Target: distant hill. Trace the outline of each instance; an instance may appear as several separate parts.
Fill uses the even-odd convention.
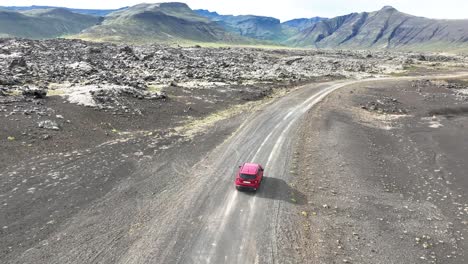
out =
[[[455,49],[460,46],[468,45],[468,20],[443,20],[431,19],[409,15],[401,12],[390,6],[387,6],[380,10],[375,12],[354,13],[347,15],[321,21],[303,30],[299,33],[288,40],[287,43],[291,45],[305,47],[309,46],[321,48],[343,48],[364,49],[373,48],[380,49],[393,48],[427,50],[444,50],[448,48]]]
[[[74,13],[65,9],[57,8],[50,9],[38,9],[21,12],[9,11],[0,10],[0,37],[18,37],[36,39],[54,38],[72,34],[76,34],[80,32],[84,29],[88,28],[101,22],[103,18],[94,16]]]
[[[59,8],[43,6],[17,7],[0,7],[0,37],[17,37],[39,39],[62,37],[73,37],[93,41],[103,41],[137,43],[191,43],[258,44],[272,44],[299,47],[358,49],[405,49],[431,51],[468,50],[468,20],[440,20],[414,16],[400,12],[393,7],[387,6],[375,12],[354,13],[329,19],[320,17],[295,19],[281,23],[277,18],[251,15],[223,15],[205,10],[192,10],[185,3],[141,4],[116,10],[109,9],[101,10]]]
[[[321,20],[326,20],[327,18],[318,17],[315,17],[311,18],[303,18],[290,20],[282,23],[283,25],[295,28],[299,31],[301,31],[310,27],[311,27],[318,22],[323,21]]]
[[[77,37],[89,40],[109,41],[140,42],[156,41],[163,42],[182,41],[205,42],[226,42],[231,43],[248,42],[248,40],[239,36],[228,33],[219,25],[206,18],[199,15],[193,11],[184,3],[161,3],[157,4],[141,4],[118,11],[109,14],[101,24],[92,27],[84,31]]]
[[[238,34],[242,36],[279,43],[283,42],[297,34],[301,31],[326,18],[317,17],[308,19],[308,18],[295,19],[281,23],[279,19],[271,17],[248,15],[221,15],[216,12],[212,12],[208,10],[200,9],[198,10],[193,10],[198,14],[220,24],[227,31]]]
[[[296,33],[296,32],[287,27],[283,27],[279,19],[271,17],[248,15],[241,15],[237,16],[231,15],[221,15],[215,12],[211,12],[207,10],[193,10],[199,15],[207,18],[219,24],[227,31],[247,37],[262,40],[280,42],[289,38]]]
[[[19,11],[26,11],[42,9],[54,9],[56,8],[65,9],[72,12],[80,14],[92,15],[97,16],[105,16],[111,13],[116,11],[121,10],[128,8],[129,7],[125,7],[118,9],[78,9],[61,7],[43,6],[38,6],[34,5],[32,6],[3,6],[5,7],[0,6],[0,10]]]

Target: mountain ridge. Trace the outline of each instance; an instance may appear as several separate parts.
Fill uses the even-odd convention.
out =
[[[0,7],[0,37],[17,37],[38,39],[62,37],[66,36],[93,41],[102,41],[140,43],[168,42],[173,43],[213,43],[236,44],[268,44],[310,48],[371,49],[407,49],[437,51],[452,49],[468,50],[468,19],[433,19],[415,16],[401,12],[391,6],[385,6],[379,10],[371,12],[352,13],[332,18],[315,17],[311,18],[299,18],[283,22],[273,17],[250,15],[224,15],[204,9],[193,10],[185,3],[169,2],[167,3],[139,4],[134,6],[115,9],[92,10],[88,9],[52,8],[45,6],[15,7]]]
[[[159,42],[223,42],[232,43],[249,42],[248,40],[226,32],[217,24],[204,17],[198,15],[184,3],[174,2],[170,3],[140,4],[108,14],[102,23],[87,29],[75,37],[87,40],[112,41],[123,41],[136,43]]]
[[[0,37],[18,37],[36,39],[61,37],[61,36],[79,33],[84,29],[101,22],[103,18],[94,16],[74,13],[65,9],[56,8],[52,9],[38,9],[33,11],[19,12],[3,10],[0,10]]]
[[[56,6],[48,6],[33,5],[29,6],[0,6],[0,10],[17,11],[19,12],[35,10],[40,9],[51,9],[56,8],[65,9],[72,12],[80,14],[99,16],[105,16],[110,13],[128,8],[128,6],[117,9],[85,9],[71,8]]]
[[[443,45],[454,46],[467,44],[468,36],[468,20],[440,20],[414,16],[401,12],[390,6],[386,6],[379,10],[372,12],[353,13],[321,21],[301,32],[287,41],[289,45],[304,47],[311,46],[318,48],[393,48],[427,47],[439,45]]]
[[[322,19],[318,17],[309,19],[305,18],[287,21],[282,23],[279,19],[267,16],[247,15],[222,15],[214,11],[210,11],[205,9],[196,9],[195,12],[200,15],[220,24],[223,28],[229,32],[235,33],[245,37],[254,38],[267,41],[271,41],[281,43],[290,38],[306,27],[314,24]]]

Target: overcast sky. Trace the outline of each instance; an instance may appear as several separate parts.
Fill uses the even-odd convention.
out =
[[[459,19],[464,18],[468,19],[468,0],[284,0],[280,1],[268,0],[183,0],[177,2],[184,2],[194,9],[207,9],[211,11],[216,11],[221,14],[250,14],[276,17],[284,21],[294,18],[319,16],[326,17],[332,17],[347,14],[352,12],[373,11],[377,10],[386,5],[390,5],[405,13],[433,18]],[[41,5],[63,6],[67,7],[101,9],[108,8],[112,9],[137,4],[143,2],[168,2],[170,1],[130,0],[113,1],[83,0],[0,0],[0,5],[5,6],[18,6]]]

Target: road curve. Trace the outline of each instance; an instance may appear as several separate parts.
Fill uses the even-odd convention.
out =
[[[160,253],[153,259],[166,263],[273,263],[279,259],[276,255],[276,231],[278,227],[278,212],[283,203],[292,203],[305,202],[288,183],[293,146],[292,134],[301,116],[309,109],[335,90],[358,81],[348,81],[315,85],[310,85],[300,88],[249,117],[242,127],[235,135],[214,151],[210,157],[194,168],[199,171],[190,172],[198,179],[190,187],[192,192],[197,194],[187,199],[191,201],[183,211],[190,211],[191,214],[183,216],[185,224],[190,223],[190,228],[175,227],[174,235],[166,250],[156,249]],[[237,166],[244,162],[255,162],[264,165],[266,176],[261,188],[255,193],[239,192],[234,188],[233,181]]]
[[[191,224],[183,230],[178,229],[165,250],[165,254],[159,255],[159,260],[165,263],[282,263],[283,256],[277,255],[278,246],[276,236],[280,208],[283,204],[308,202],[288,184],[293,147],[293,135],[298,122],[305,112],[337,89],[354,84],[362,84],[379,79],[336,82],[305,86],[269,105],[261,111],[252,115],[238,132],[215,151],[194,170],[192,175],[198,175],[197,183],[189,187],[193,190],[199,190],[185,209],[193,213],[184,216]],[[240,192],[234,188],[233,181],[237,166],[244,162],[255,162],[264,165],[266,178],[261,187],[256,193]],[[426,77],[402,77],[398,78],[381,78],[382,81],[402,79],[418,79]],[[454,77],[459,75],[439,76],[439,78]]]

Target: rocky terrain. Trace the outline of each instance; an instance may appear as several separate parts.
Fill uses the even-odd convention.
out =
[[[158,45],[132,47],[105,43],[94,43],[76,40],[53,40],[39,41],[12,39],[4,39],[0,41],[1,84],[4,89],[20,89],[26,86],[39,86],[53,90],[59,85],[68,84],[75,87],[86,85],[102,85],[106,84],[132,87],[141,90],[147,89],[149,84],[168,85],[208,86],[215,83],[219,85],[247,85],[253,83],[263,83],[270,84],[280,82],[290,83],[307,81],[317,77],[327,76],[337,78],[357,78],[376,77],[394,73],[399,73],[414,65],[425,67],[439,66],[444,67],[463,67],[467,59],[463,56],[438,55],[381,51],[372,52],[366,51],[289,50],[273,50],[246,48],[201,48],[197,46],[183,48]]]
[[[158,225],[146,222],[166,215],[159,210],[168,210],[172,216],[180,214],[167,197],[177,196],[182,206],[186,202],[178,192],[182,191],[190,196],[199,194],[184,191],[191,187],[192,166],[239,128],[247,115],[281,95],[294,92],[299,84],[336,80],[408,75],[459,71],[466,67],[466,58],[462,56],[374,51],[271,50],[249,48],[229,48],[171,47],[162,45],[132,46],[59,39],[42,41],[11,39],[2,39],[0,43],[0,142],[0,208],[4,213],[0,215],[0,263],[28,263],[39,258],[45,262],[57,256],[55,263],[68,262],[85,257],[91,262],[104,258],[109,262],[125,255],[134,257],[142,255],[124,251],[138,244],[142,222],[155,229]],[[371,98],[356,103],[361,112],[408,114],[413,110],[401,97],[390,95],[385,97]],[[301,114],[294,100],[307,100],[299,105],[305,109],[309,100],[297,93],[286,105],[298,119]],[[460,102],[464,100],[465,83],[440,83],[458,95]],[[270,117],[260,120],[275,129],[275,125],[267,121],[272,117],[282,120],[283,126],[288,127],[287,120],[269,112]],[[282,197],[280,190],[291,188],[282,180],[276,194]],[[261,142],[270,131],[263,131],[255,138]],[[187,211],[188,217],[177,221],[196,218],[198,213]],[[218,185],[219,195],[226,194],[223,185]],[[420,80],[419,88],[433,83]],[[145,234],[145,241],[160,237]],[[100,250],[93,245],[109,243]],[[235,155],[228,147],[224,155]],[[268,105],[288,118],[288,114]],[[232,186],[229,178],[223,178],[228,186]],[[143,255],[153,260],[160,256]],[[274,193],[265,191],[264,196],[269,197]],[[172,231],[169,224],[164,226],[165,230]],[[169,216],[164,221],[175,223]],[[58,252],[70,254],[68,259]],[[302,89],[313,94],[315,90]],[[427,100],[434,100],[426,93]],[[186,183],[179,186],[173,182]],[[67,225],[68,231],[61,232]]]
[[[50,119],[52,126],[66,129],[70,121],[63,112],[83,108],[90,113],[94,112],[109,115],[117,120],[121,117],[138,117],[140,121],[136,127],[150,128],[146,118],[151,117],[163,109],[183,118],[203,115],[245,102],[259,100],[272,94],[275,88],[288,87],[307,82],[333,79],[381,77],[390,74],[403,74],[409,69],[425,72],[429,68],[442,70],[462,68],[467,63],[464,56],[450,56],[385,52],[348,51],[286,50],[270,50],[246,48],[230,48],[170,47],[161,45],[143,46],[129,46],[104,43],[93,43],[76,40],[48,40],[42,41],[5,39],[0,41],[0,108],[4,125],[9,122],[15,129],[4,126],[0,135],[3,141],[13,138],[18,139],[30,134],[24,127],[28,122],[39,123]],[[133,119],[112,124],[124,130],[134,130],[135,126],[127,124],[137,121]],[[380,101],[362,107],[379,111]],[[34,137],[49,139],[51,133],[43,133]],[[389,111],[406,112],[397,105]],[[166,118],[177,120],[173,115]]]
[[[468,138],[465,128],[468,124],[468,82],[464,79],[424,79],[408,81],[393,81],[351,86],[333,94],[318,108],[310,111],[301,133],[300,145],[297,151],[297,167],[300,172],[294,185],[302,192],[307,194],[308,204],[297,208],[296,219],[304,232],[301,246],[310,249],[312,263],[467,263],[468,244],[466,240],[468,233],[468,201],[466,195],[468,189],[466,154],[468,150],[465,143]]]

